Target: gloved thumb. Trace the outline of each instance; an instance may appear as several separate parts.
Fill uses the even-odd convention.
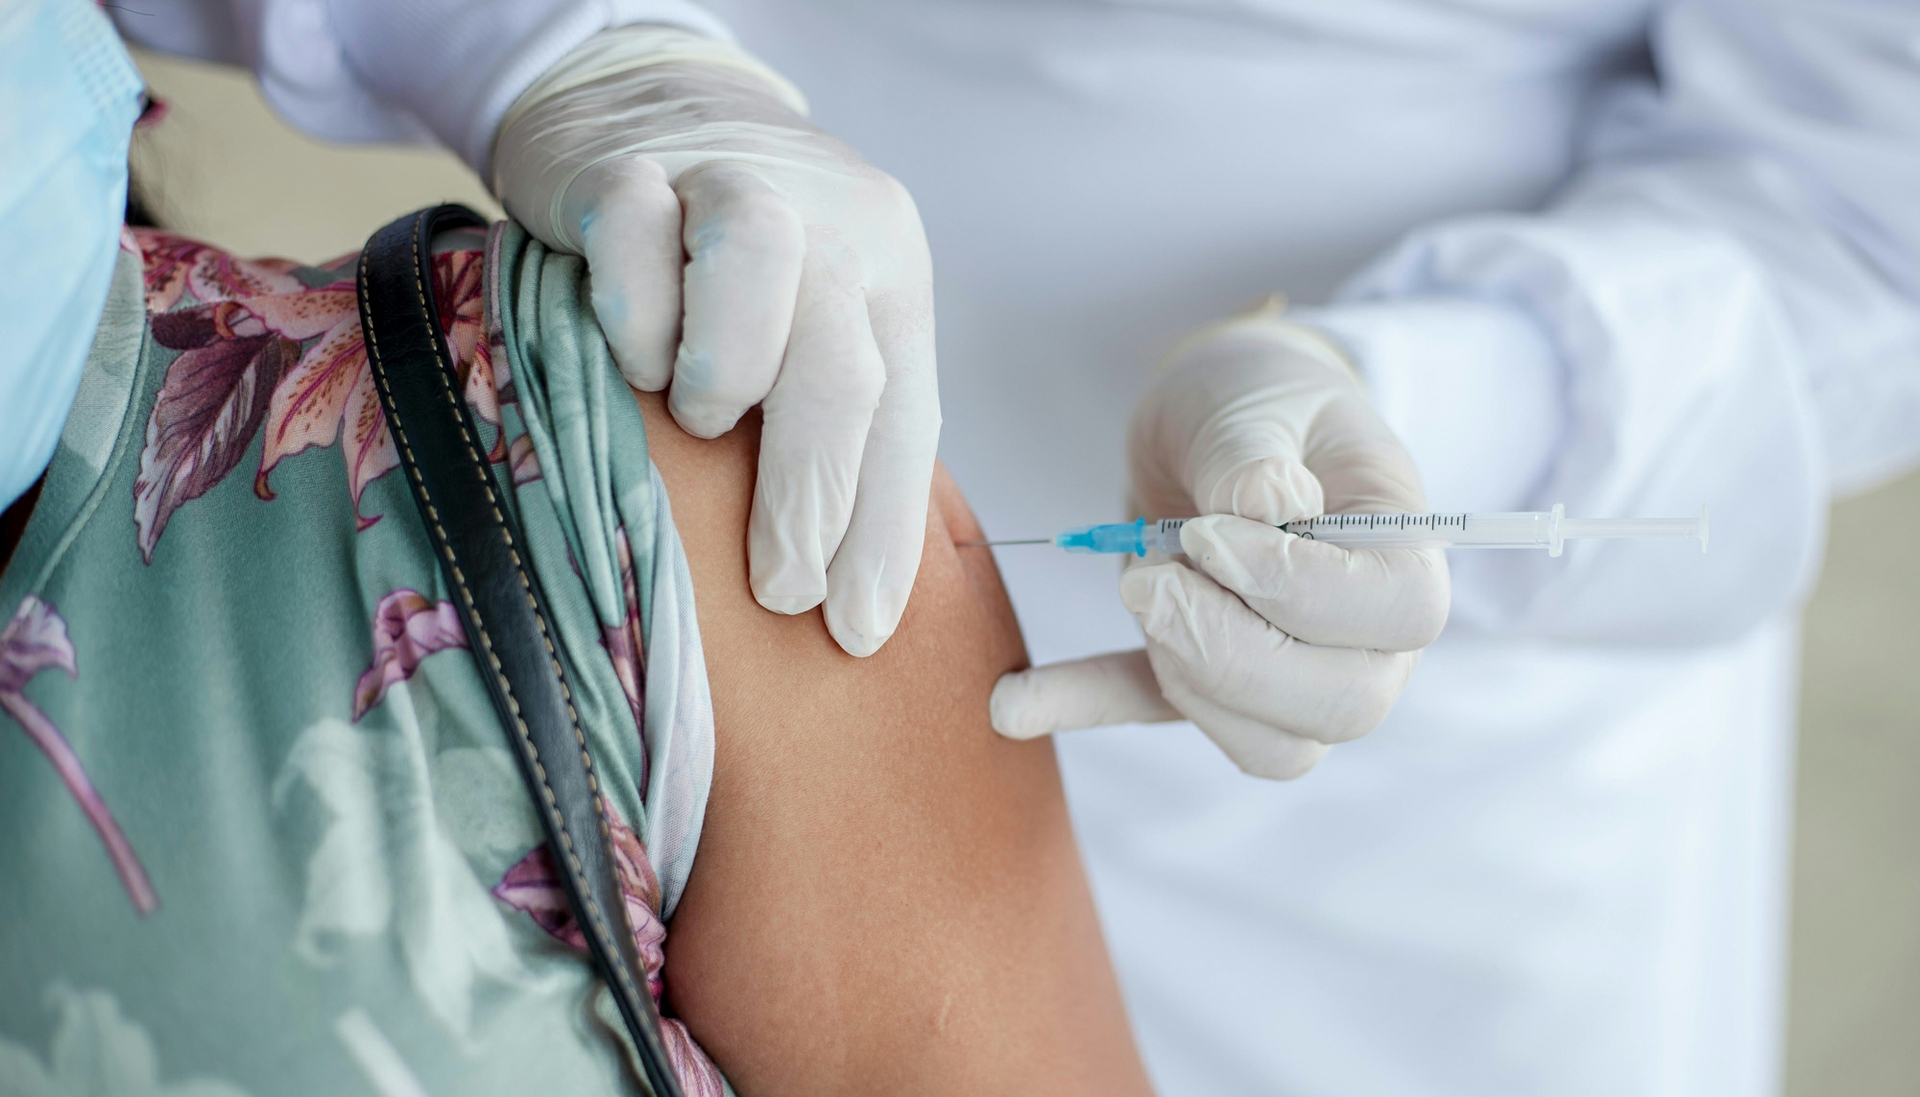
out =
[[[1095,656],[1002,675],[992,691],[989,718],[996,732],[1011,739],[1031,739],[1061,731],[1126,723],[1171,721],[1185,718],[1163,696],[1144,649]]]

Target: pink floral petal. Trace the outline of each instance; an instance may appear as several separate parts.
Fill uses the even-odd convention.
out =
[[[576,950],[586,951],[586,942],[573,917],[559,877],[545,844],[535,848],[506,871],[492,893],[507,904],[528,914],[543,930]]]
[[[356,291],[351,283],[337,283],[331,286],[291,293],[246,298],[241,303],[261,319],[268,329],[293,340],[303,341],[333,330],[349,319],[358,327],[358,311]]]
[[[173,308],[189,295],[193,303],[206,304],[271,294],[300,293],[305,287],[289,273],[296,265],[287,260],[239,260],[204,243],[155,229],[131,229],[131,233],[141,249],[148,314],[161,314]]]
[[[180,506],[210,490],[240,461],[265,417],[275,385],[297,358],[298,345],[273,334],[219,340],[182,354],[169,365],[149,419],[139,473],[134,484],[137,539],[144,559],[149,562],[169,519]]]
[[[461,373],[463,377],[463,397],[478,418],[498,428],[501,421],[499,395],[493,374],[491,349],[486,341],[475,339],[461,360]],[[459,333],[470,335],[475,333],[470,329]],[[456,355],[463,353],[456,349]]]
[[[483,295],[484,253],[477,251],[458,251],[435,255],[433,274],[436,314],[450,346],[461,363],[471,359],[474,346],[484,335],[485,303]]]
[[[198,253],[205,245],[158,230],[135,228],[127,230],[139,247],[143,260],[143,279],[146,298],[146,310],[150,316],[165,313],[177,304],[185,290],[187,272]]]
[[[509,459],[513,483],[517,486],[542,479],[542,470],[530,436],[523,434],[513,439],[509,451]]]
[[[663,992],[666,928],[657,915],[661,893],[643,843],[610,804],[603,803],[608,816],[612,850],[626,910],[651,996],[659,1006]],[[563,886],[546,845],[542,844],[508,869],[492,893],[507,904],[528,914],[544,931],[582,953],[588,947],[569,907]],[[688,1097],[722,1097],[724,1089],[719,1070],[678,1020],[662,1016],[661,1036],[670,1066]]]
[[[670,1066],[680,1084],[684,1097],[724,1097],[725,1089],[721,1074],[714,1063],[693,1039],[683,1023],[675,1019],[663,1017],[661,1021],[661,1036]]]
[[[32,595],[27,595],[0,635],[0,692],[19,692],[34,675],[44,669],[59,668],[71,678],[78,677],[74,651],[68,636],[65,623],[51,605]]]
[[[616,871],[639,958],[645,968],[649,988],[656,1001],[660,998],[666,928],[657,915],[661,891],[641,840],[611,806],[602,801],[607,811]],[[584,951],[587,944],[570,910],[560,878],[545,844],[535,847],[505,873],[493,893],[505,903],[529,914],[545,931],[574,948]]]
[[[310,448],[331,446],[337,439],[350,395],[369,369],[357,309],[353,314],[339,318],[331,329],[311,345],[273,390],[259,472],[256,477],[256,492],[263,500],[275,497],[267,484],[267,476],[282,459]]]
[[[356,683],[353,716],[355,722],[382,700],[390,686],[409,679],[424,658],[438,651],[468,646],[456,608],[449,602],[435,602],[411,589],[398,589],[382,598],[376,609],[373,625],[373,654],[368,668]]]
[[[187,271],[188,290],[202,303],[262,297],[279,294],[299,294],[305,291],[303,284],[289,273],[295,265],[286,260],[242,260],[211,246],[202,246]]]
[[[501,421],[486,332],[486,318],[484,288],[485,252],[468,250],[445,253],[434,256],[433,278],[436,312],[462,382],[463,395],[475,416],[497,427]]]
[[[0,630],[0,710],[12,717],[52,764],[68,790],[103,841],[114,868],[137,911],[144,916],[158,909],[158,897],[142,864],[109,808],[92,784],[77,754],[48,716],[24,696],[24,686],[38,671],[55,666],[77,680],[75,655],[64,623],[52,605],[28,594],[4,630]]]

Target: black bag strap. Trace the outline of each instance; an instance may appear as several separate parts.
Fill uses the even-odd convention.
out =
[[[463,206],[442,204],[396,220],[370,237],[359,263],[358,300],[370,365],[399,456],[494,703],[536,807],[573,913],[633,1039],[654,1097],[681,1097],[661,1040],[658,1014],[646,988],[609,846],[609,831],[587,743],[574,710],[538,583],[520,549],[524,541],[500,501],[433,305],[431,245],[437,231],[486,225],[480,216]]]

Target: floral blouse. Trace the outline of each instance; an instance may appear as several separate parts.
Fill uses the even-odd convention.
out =
[[[164,231],[130,230],[77,402],[20,546],[0,582],[0,913],[0,1092],[50,1097],[393,1097],[645,1093],[617,1013],[590,969],[531,807],[405,484],[367,366],[354,291],[355,255],[315,267],[241,259]],[[616,859],[651,986],[659,996],[666,926],[693,864],[711,776],[713,729],[690,580],[641,419],[593,321],[580,265],[503,224],[478,248],[443,250],[434,257],[435,302],[501,487],[526,535],[613,815]],[[667,1021],[666,1046],[688,1095],[727,1093],[720,1074],[677,1022]]]

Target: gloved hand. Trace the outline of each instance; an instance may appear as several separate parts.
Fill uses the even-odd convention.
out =
[[[751,586],[760,604],[779,613],[802,613],[825,601],[827,626],[838,643],[853,656],[871,655],[889,638],[901,618],[920,560],[940,420],[935,373],[930,260],[915,205],[900,185],[806,121],[804,100],[785,81],[733,46],[671,28],[629,27],[604,32],[569,54],[520,97],[501,125],[494,152],[494,186],[508,210],[545,244],[586,257],[594,308],[623,374],[638,390],[670,390],[669,409],[687,432],[707,439],[725,433],[756,403],[764,410],[758,476],[748,535]]]
[[[1422,648],[1443,628],[1450,598],[1445,557],[1438,549],[1351,550],[1286,534],[1275,525],[1324,513],[1424,511],[1424,496],[1411,459],[1372,407],[1341,351],[1312,329],[1280,321],[1276,309],[1227,322],[1188,341],[1170,355],[1134,416],[1129,442],[1133,513],[1155,518],[1201,514],[1180,530],[1185,556],[1132,562],[1121,578],[1120,595],[1145,632],[1146,649],[1007,674],[992,693],[992,725],[1004,735],[1018,739],[1097,724],[1188,718],[1213,739],[1244,772],[1281,780],[1307,772],[1333,744],[1358,737],[1378,725],[1405,684]]]

